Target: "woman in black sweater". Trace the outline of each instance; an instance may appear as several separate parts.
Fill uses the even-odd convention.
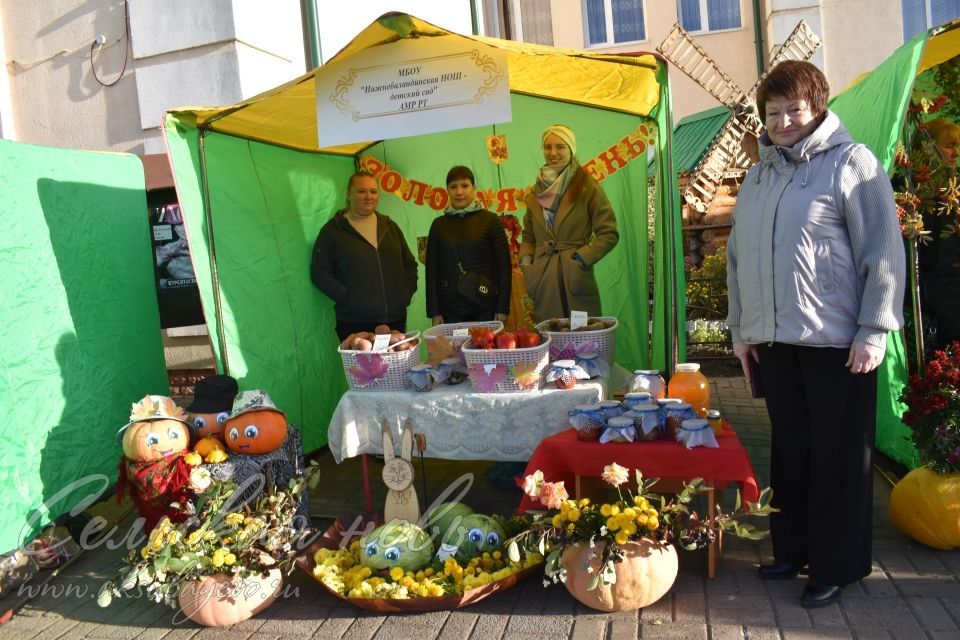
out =
[[[511,264],[508,244],[504,230],[498,217],[485,209],[482,202],[477,198],[474,176],[469,167],[457,166],[449,170],[446,181],[449,199],[445,214],[432,223],[427,241],[426,262],[426,292],[427,314],[435,325],[454,322],[496,320],[505,321],[509,312],[511,287]],[[458,293],[457,284],[461,274],[458,262],[464,272],[473,272],[488,277],[495,287],[485,305],[479,306]]]

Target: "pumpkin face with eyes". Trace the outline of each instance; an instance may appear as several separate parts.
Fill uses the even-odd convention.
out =
[[[189,435],[186,424],[180,420],[168,419],[159,419],[132,423],[124,430],[121,444],[124,454],[128,459],[138,461],[155,461],[179,453],[189,446]]]
[[[223,440],[223,433],[226,422],[230,414],[226,410],[218,413],[190,413],[190,420],[196,439],[201,439],[208,436],[215,436]]]
[[[234,452],[245,454],[264,454],[269,453],[279,448],[285,440],[287,433],[287,422],[283,413],[269,409],[260,409],[246,412],[226,420],[223,434],[227,445]]]

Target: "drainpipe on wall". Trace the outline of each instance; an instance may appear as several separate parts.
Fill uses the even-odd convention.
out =
[[[318,27],[318,19],[315,0],[301,0],[301,11],[305,58],[306,70],[309,71],[323,64]]]
[[[756,58],[758,77],[763,75],[765,67],[765,61],[761,14],[761,0],[753,0],[753,11],[755,38],[755,44]]]

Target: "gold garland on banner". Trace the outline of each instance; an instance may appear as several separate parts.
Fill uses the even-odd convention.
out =
[[[436,187],[415,179],[409,179],[373,156],[365,156],[360,161],[361,168],[369,172],[378,180],[380,189],[419,206],[427,206],[435,211],[444,211],[448,202],[448,195],[445,187]],[[648,124],[641,124],[634,130],[582,165],[589,175],[600,182],[618,171],[637,158],[645,159],[647,147],[654,144],[655,127]],[[487,209],[498,214],[513,213],[523,207],[523,199],[533,189],[532,185],[525,188],[507,187],[499,189],[478,190],[477,194]]]

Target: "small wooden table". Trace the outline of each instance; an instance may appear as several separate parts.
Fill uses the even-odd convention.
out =
[[[744,500],[754,502],[759,499],[759,491],[750,460],[735,432],[727,424],[717,440],[720,448],[696,447],[688,450],[682,443],[664,440],[634,443],[601,443],[578,440],[575,430],[569,429],[545,438],[535,450],[525,470],[526,476],[540,469],[548,482],[562,481],[573,487],[575,497],[580,498],[582,477],[600,477],[604,467],[614,462],[630,469],[639,469],[645,477],[661,478],[655,489],[669,491],[680,488],[683,481],[699,477],[707,483],[708,518],[716,513],[715,490],[722,489],[732,482],[738,483]],[[708,546],[708,578],[715,577],[717,563],[722,546],[722,538],[718,535],[716,541]],[[525,494],[518,508],[519,512],[542,507]]]

